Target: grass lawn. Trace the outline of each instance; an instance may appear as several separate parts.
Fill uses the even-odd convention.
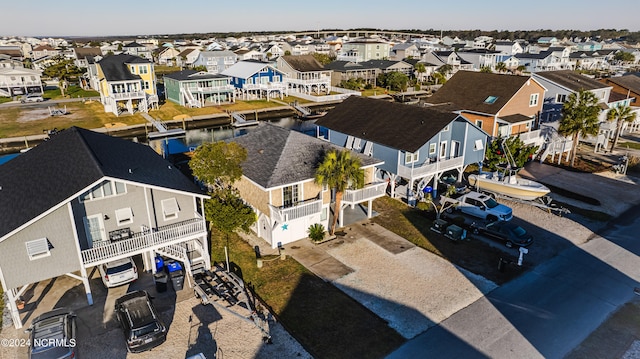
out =
[[[627,147],[631,149],[636,149],[636,150],[640,149],[640,143],[634,142],[629,142],[619,141],[618,143],[618,147],[627,148]]]
[[[79,98],[96,97],[100,96],[99,92],[91,90],[85,90],[78,86],[72,86],[69,86],[65,92],[65,96],[62,96],[59,88],[48,90],[44,90],[43,98],[48,99],[54,99],[52,100],[71,98]]]
[[[257,269],[254,249],[235,234],[229,237],[229,254],[231,265],[268,305],[283,325],[305,348],[309,353],[318,358],[381,358],[388,354],[403,343],[404,339],[383,320],[335,287],[317,277],[290,257],[283,261],[277,257],[272,260],[265,259],[263,268]],[[224,235],[214,230],[212,234],[212,261],[224,262]]]
[[[390,95],[394,95],[395,91],[389,91],[385,88],[377,87],[376,88],[370,89],[366,89],[362,91],[362,96],[366,97],[385,94],[386,92]]]
[[[504,257],[504,252],[477,240],[465,241],[453,241],[436,232],[430,230],[435,216],[434,212],[410,207],[404,203],[386,196],[374,200],[374,210],[381,214],[373,218],[372,221],[399,235],[420,247],[442,257],[452,263],[484,277],[498,284],[502,284],[518,276],[523,272],[529,269],[530,263],[525,262],[520,270],[499,271],[497,265],[499,258]]]

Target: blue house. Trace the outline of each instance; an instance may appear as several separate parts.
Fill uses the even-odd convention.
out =
[[[232,78],[231,83],[234,87],[240,91],[244,99],[266,98],[268,100],[273,97],[278,97],[282,100],[288,93],[288,85],[285,80],[286,74],[267,63],[253,60],[241,61],[221,72],[221,74]]]
[[[378,167],[380,177],[391,182],[391,195],[395,197],[395,183],[403,179],[407,182],[407,194],[414,190],[420,192],[428,185],[436,188],[437,181],[445,172],[456,173],[459,180],[465,168],[470,164],[483,161],[488,135],[461,115],[449,111],[439,110],[439,106],[423,107],[402,104],[354,96],[350,96],[315,123],[319,126],[319,133],[326,133],[325,138],[332,143],[381,159],[385,162]],[[399,196],[405,195],[400,190]]]

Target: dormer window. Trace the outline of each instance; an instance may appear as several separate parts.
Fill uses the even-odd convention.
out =
[[[485,99],[484,103],[488,104],[492,104],[495,103],[498,98],[497,96],[489,96]]]

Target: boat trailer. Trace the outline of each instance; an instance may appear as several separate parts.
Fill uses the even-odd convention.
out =
[[[271,343],[271,338],[267,316],[262,312],[258,310],[255,304],[256,299],[252,292],[246,288],[243,280],[235,274],[226,270],[223,266],[217,264],[210,270],[205,270],[194,274],[194,295],[201,300],[202,305],[210,304],[215,307],[223,309],[240,318],[256,326],[262,332],[262,338],[265,343]]]
[[[486,194],[494,198],[499,199],[503,199],[512,202],[524,204],[533,206],[545,210],[549,213],[555,213],[560,216],[571,213],[569,209],[556,205],[553,201],[551,197],[547,195],[539,197],[533,200],[525,200],[497,193],[491,191],[481,190],[481,192]]]

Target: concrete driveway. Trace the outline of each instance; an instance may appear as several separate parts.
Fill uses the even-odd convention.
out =
[[[78,334],[77,339],[79,356],[90,358],[125,358],[132,355],[138,358],[182,358],[202,352],[208,358],[222,357],[227,358],[271,358],[280,356],[289,357],[312,358],[279,324],[270,319],[270,329],[273,344],[263,343],[261,332],[251,323],[229,312],[210,305],[203,306],[185,282],[184,290],[176,291],[169,284],[169,289],[161,294],[157,292],[151,274],[139,271],[140,279],[132,284],[108,289],[103,287],[97,269],[90,280],[94,301],[93,306],[88,306],[81,281],[65,276],[34,284],[24,295],[27,303],[21,314],[25,325],[23,329],[16,329],[12,326],[3,328],[0,334],[0,358],[26,358],[28,353],[27,345],[9,345],[11,339],[26,340],[29,336],[23,330],[29,326],[33,318],[54,308],[66,307],[73,310],[77,315]],[[149,351],[134,355],[127,352],[122,331],[114,316],[114,306],[115,300],[126,293],[137,290],[147,290],[154,298],[154,304],[169,329],[167,339],[165,343]]]

